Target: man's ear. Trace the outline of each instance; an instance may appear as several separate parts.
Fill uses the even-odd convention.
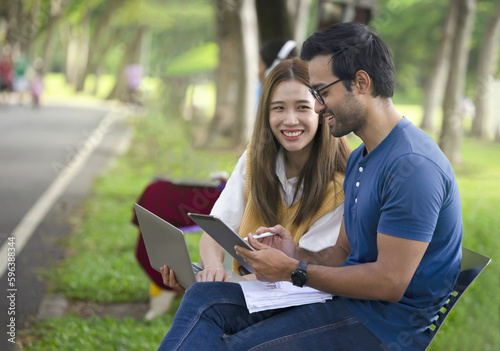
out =
[[[358,70],[355,74],[355,86],[359,93],[362,94],[367,94],[370,92],[371,88],[371,79],[367,72],[363,70]]]

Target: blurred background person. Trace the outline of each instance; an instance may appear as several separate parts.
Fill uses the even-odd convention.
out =
[[[29,92],[29,84],[27,74],[30,64],[28,56],[23,53],[19,51],[14,55],[13,65],[14,69],[13,86],[13,90],[17,98],[20,105],[23,105],[24,101],[28,98]]]
[[[45,88],[42,69],[43,69],[43,62],[41,58],[37,58],[34,62],[33,68],[34,70],[33,77],[30,84],[30,88],[32,97],[32,104],[33,108],[39,108],[40,104],[41,96]]]
[[[127,101],[134,104],[140,104],[140,86],[143,76],[143,72],[142,68],[140,64],[131,64],[126,67],[125,72],[127,84],[127,90],[128,94]]]
[[[12,90],[13,77],[14,73],[10,50],[6,48],[3,53],[2,57],[0,61],[0,104],[5,105],[10,102],[10,94]]]

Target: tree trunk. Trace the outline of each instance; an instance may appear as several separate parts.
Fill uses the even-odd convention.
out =
[[[96,78],[94,82],[94,86],[92,90],[92,93],[94,96],[97,95],[98,87],[98,77],[101,75],[106,55],[109,50],[124,33],[124,28],[114,30],[111,34],[109,34],[107,39],[100,50],[97,53],[93,54],[93,62],[90,62],[88,68],[89,68],[89,72],[94,74]]]
[[[180,118],[183,116],[184,110],[186,103],[185,99],[186,97],[186,92],[190,82],[190,78],[187,76],[181,75],[183,76],[168,76],[163,78],[163,83],[164,89],[163,94],[168,97],[164,102],[162,109],[168,112],[168,115],[176,118]],[[195,144],[203,142],[198,140],[196,140]],[[204,137],[200,131],[200,138]]]
[[[267,0],[255,0],[255,6],[258,19],[258,26],[260,42],[263,43],[271,39],[277,38],[292,39],[294,36],[294,24],[290,18],[287,4],[287,0],[275,0],[271,1]],[[296,0],[291,0],[294,4]]]
[[[116,75],[116,81],[114,87],[106,99],[119,99],[122,101],[127,101],[127,84],[125,74],[125,69],[129,64],[136,63],[140,63],[141,50],[142,42],[143,37],[147,30],[147,26],[140,26],[136,31],[134,36],[131,42],[127,47],[123,56],[123,59],[119,69]]]
[[[33,39],[36,35],[39,29],[40,24],[41,0],[34,0],[29,3],[22,1],[9,1],[8,21],[6,38],[8,43],[13,47],[18,47],[22,53],[26,54],[29,57],[33,57],[32,53]]]
[[[256,0],[256,9],[258,20],[258,27],[260,44],[275,38],[292,39],[297,42],[297,48],[300,49],[302,43],[306,38],[311,8],[311,0],[275,0],[271,1],[265,0]]]
[[[475,96],[475,104],[476,110],[475,117],[472,124],[471,135],[483,139],[490,138],[492,133],[491,128],[491,111],[490,107],[492,102],[493,94],[493,79],[497,66],[499,55],[498,51],[500,39],[500,6],[499,4],[496,13],[487,27],[483,39],[480,49],[477,72],[477,78]]]
[[[65,80],[66,84],[69,85],[74,86],[76,82],[77,77],[77,73],[76,64],[78,60],[78,42],[75,25],[67,24],[62,26],[61,27],[61,37],[64,37],[63,41],[66,43],[66,54],[64,66]]]
[[[52,58],[54,50],[53,47],[55,43],[55,37],[56,29],[62,14],[62,8],[63,4],[56,0],[50,0],[50,17],[45,28],[46,34],[46,39],[44,44],[43,53],[43,64],[42,75],[46,74],[50,69],[52,64]]]
[[[38,29],[37,24],[41,6],[40,4],[40,0],[35,0],[29,5],[20,0],[6,2],[5,13],[6,14],[0,13],[0,17],[8,18],[6,32],[6,41],[14,48],[20,48],[20,51],[30,57],[32,57],[32,52],[33,37],[35,36]]]
[[[102,49],[101,45],[101,40],[104,36],[106,31],[109,31],[109,22],[111,15],[115,12],[119,5],[123,3],[122,0],[113,0],[106,3],[107,5],[104,14],[100,15],[96,26],[96,30],[92,34],[92,38],[99,38],[99,41],[89,46],[87,53],[87,58],[84,66],[83,71],[79,78],[76,89],[79,91],[83,90],[85,80],[88,75],[93,71],[97,70],[97,65],[95,62],[95,57],[97,52]],[[107,48],[104,49],[107,51]]]
[[[234,144],[242,144],[247,141],[243,139],[250,134],[251,126],[255,110],[255,83],[257,75],[258,54],[257,31],[255,4],[253,0],[228,0],[224,1],[216,1],[217,23],[217,43],[219,47],[219,64],[216,75],[216,105],[215,112],[206,136],[199,142],[197,146],[208,145],[220,135],[230,136]]]
[[[241,20],[242,59],[239,63],[242,75],[239,81],[239,95],[237,107],[237,122],[232,129],[233,144],[236,146],[244,146],[250,139],[252,132],[255,118],[256,104],[256,93],[255,85],[258,69],[259,56],[258,51],[258,28],[257,17],[254,0],[244,0],[240,9],[239,15]]]
[[[40,17],[42,8],[41,4],[41,0],[34,0],[31,7],[30,11],[29,20],[29,24],[25,24],[28,28],[29,34],[26,41],[22,47],[24,51],[28,57],[33,58],[34,54],[34,41],[33,39],[37,33],[41,24],[40,23],[44,19],[40,20]]]
[[[496,113],[493,114],[494,119],[492,125],[493,126],[492,130],[494,131],[495,137],[495,142],[500,143],[500,115],[497,111],[500,111],[500,81],[499,79],[495,79],[493,83],[493,93],[496,94],[496,98],[492,98],[492,110],[496,112]]]
[[[475,0],[454,0],[454,5],[457,6],[459,15],[457,20],[456,33],[453,45],[449,76],[446,89],[443,106],[443,123],[439,143],[440,147],[452,164],[457,164],[461,162],[460,147],[462,139],[463,130],[462,121],[462,115],[460,111],[460,105],[465,89],[465,84],[469,50],[470,38],[472,33],[475,10]]]
[[[288,12],[291,19],[293,30],[293,38],[297,43],[297,52],[299,52],[303,42],[306,38],[309,21],[311,10],[311,0],[295,0],[288,2]]]
[[[17,47],[26,39],[24,35],[21,31],[22,14],[23,10],[23,5],[22,1],[19,0],[15,1],[10,1],[7,6],[7,11],[8,17],[6,32],[7,30],[6,37],[7,43],[12,47]]]
[[[87,73],[88,60],[90,48],[90,11],[87,11],[82,21],[79,29],[78,42],[78,59],[75,66],[76,70],[75,91],[77,92],[81,92],[84,90]]]
[[[448,13],[444,27],[444,31],[441,40],[433,69],[427,81],[427,85],[424,91],[424,101],[422,122],[420,127],[431,132],[435,130],[435,109],[442,104],[446,84],[450,70],[451,52],[455,30],[457,24],[458,14],[458,8],[454,5],[454,1],[451,1]]]

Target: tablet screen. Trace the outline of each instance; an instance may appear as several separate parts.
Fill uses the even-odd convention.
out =
[[[234,249],[236,245],[248,248],[253,251],[255,251],[255,249],[241,238],[237,233],[219,218],[212,215],[208,215],[188,213],[188,216],[208,234],[244,267],[250,272],[253,273],[253,271],[247,263],[238,255]]]

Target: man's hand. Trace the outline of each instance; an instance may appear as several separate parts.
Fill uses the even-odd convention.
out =
[[[294,241],[289,231],[280,225],[275,225],[277,226],[267,228],[265,227],[261,227],[256,230],[256,235],[268,232],[277,233],[275,235],[260,239],[258,239],[260,243],[279,250],[283,252],[290,257],[295,257],[296,246]]]
[[[250,266],[254,272],[258,280],[270,282],[281,281],[289,281],[291,274],[296,268],[298,264],[298,261],[288,256],[283,252],[264,244],[253,238],[253,236],[249,235],[248,241],[251,246],[259,251],[252,251],[240,246],[235,246],[236,253],[244,259]],[[262,240],[271,238],[273,237],[263,238]],[[259,233],[265,232],[266,230],[264,230]],[[266,228],[267,230],[272,228]],[[258,233],[261,228],[259,228]]]

